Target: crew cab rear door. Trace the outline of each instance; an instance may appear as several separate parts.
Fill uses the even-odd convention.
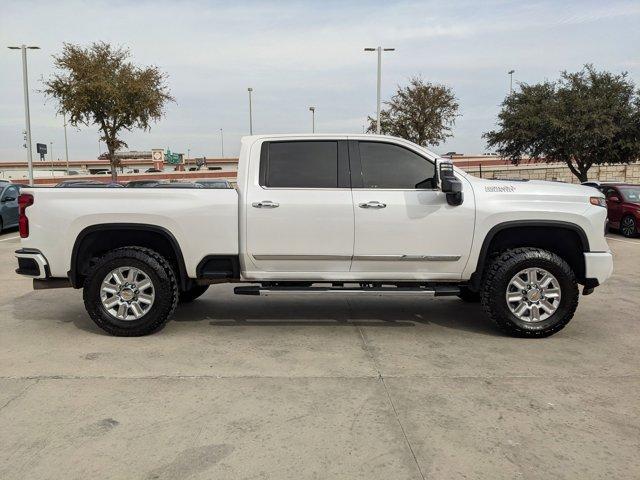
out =
[[[350,153],[355,219],[355,241],[351,272],[366,272],[366,277],[374,279],[422,280],[450,280],[460,278],[468,259],[473,239],[475,216],[475,200],[470,184],[463,179],[464,202],[460,205],[454,206],[447,204],[446,194],[440,191],[437,184],[435,160],[426,157],[420,151],[398,143],[373,139],[369,141],[350,140]]]
[[[258,276],[257,272],[274,273],[273,278],[318,278],[318,272],[349,272],[353,251],[354,229],[354,216],[351,192],[349,187],[348,150],[347,140],[325,140],[313,138],[308,140],[265,141],[261,144],[259,169],[250,169],[258,175],[248,181],[246,204],[246,233],[247,277]]]

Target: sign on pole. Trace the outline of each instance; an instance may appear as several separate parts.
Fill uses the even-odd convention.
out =
[[[38,143],[36,145],[37,153],[41,154],[40,155],[40,160],[43,161],[44,159],[44,155],[47,154],[47,146],[46,144]]]

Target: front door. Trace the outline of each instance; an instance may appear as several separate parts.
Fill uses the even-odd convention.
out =
[[[458,206],[447,205],[446,196],[437,187],[435,162],[407,147],[383,141],[352,141],[350,148],[355,219],[355,232],[354,255],[351,271],[356,272],[366,272],[370,279],[423,280],[444,280],[459,279],[468,259],[472,243],[475,218],[475,202],[469,183],[463,179],[464,202]]]
[[[349,184],[347,141],[327,140],[311,140],[307,141],[272,141],[262,143],[260,156],[259,179],[250,183],[247,193],[246,220],[247,256],[249,263],[247,277],[260,276],[265,279],[264,272],[272,273],[271,278],[318,278],[318,272],[348,272],[353,252],[354,216],[351,192]]]

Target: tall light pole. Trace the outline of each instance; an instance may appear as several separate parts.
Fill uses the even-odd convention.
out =
[[[373,51],[377,51],[378,56],[377,69],[377,105],[376,128],[376,133],[380,135],[380,122],[381,100],[381,79],[382,57],[382,51],[395,51],[395,48],[385,48],[378,46],[377,48],[373,48],[369,47],[363,50],[368,52]]]
[[[312,133],[315,133],[315,111],[316,107],[314,106],[310,106],[309,109],[311,111],[312,115]]]
[[[65,151],[66,167],[67,175],[69,175],[69,158],[68,151],[67,132],[67,128],[66,115],[63,111],[64,138],[65,144]]]
[[[249,121],[250,131],[250,135],[253,135],[252,118],[252,94],[253,88],[250,87],[246,90],[248,90],[249,100]]]
[[[53,178],[54,172],[54,165],[53,146],[53,142],[50,142],[50,150],[51,168],[51,172]]]
[[[510,96],[513,92],[513,75],[515,72],[515,70],[511,69],[513,70],[508,71],[508,73],[510,77]]]
[[[27,49],[38,49],[41,47],[33,46],[27,46],[23,44],[20,46],[10,46],[9,49],[17,50],[21,50],[22,56],[23,78],[25,112],[25,116],[28,158],[29,185],[33,187],[33,171],[32,148],[30,116],[29,104],[28,85],[27,58]]]
[[[223,130],[224,129],[220,128],[221,140],[221,157],[224,158],[224,145]]]

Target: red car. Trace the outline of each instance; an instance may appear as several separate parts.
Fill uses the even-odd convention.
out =
[[[617,229],[626,237],[632,237],[640,233],[640,185],[617,183],[601,184],[599,189],[605,194],[608,211],[609,224],[611,228]]]

